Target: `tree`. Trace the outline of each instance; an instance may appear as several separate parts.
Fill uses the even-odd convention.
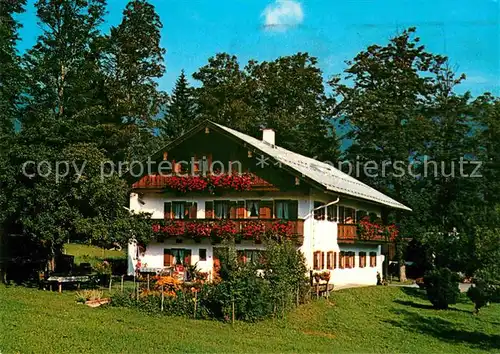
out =
[[[66,140],[73,140],[77,137],[83,139],[88,138],[88,133],[82,134],[82,125],[93,124],[92,119],[96,115],[97,95],[100,83],[96,68],[100,59],[100,54],[96,48],[100,39],[99,27],[102,23],[105,10],[105,0],[84,0],[80,1],[72,0],[63,1],[49,0],[38,0],[35,5],[39,20],[39,24],[43,31],[34,47],[24,56],[29,80],[28,103],[22,122],[23,126],[36,125],[42,120],[49,120],[53,123],[62,144]]]
[[[195,103],[192,89],[189,84],[185,75],[184,70],[182,70],[180,75],[173,90],[170,101],[166,108],[165,114],[159,124],[160,134],[162,138],[165,142],[169,142],[183,134],[192,127],[193,127],[196,121],[195,108]]]
[[[335,111],[340,121],[350,129],[347,137],[353,140],[353,145],[348,149],[346,157],[353,161],[376,163],[379,169],[375,175],[361,171],[361,178],[370,184],[400,201],[412,205],[413,200],[407,198],[412,195],[418,199],[415,203],[426,210],[428,205],[421,203],[420,189],[425,189],[420,180],[405,172],[406,166],[420,162],[430,155],[430,146],[447,140],[434,138],[447,120],[443,116],[444,101],[449,109],[458,100],[461,105],[467,98],[451,97],[452,83],[457,83],[452,74],[447,68],[447,59],[443,56],[431,54],[420,43],[413,27],[392,38],[386,46],[372,45],[357,55],[345,71],[344,81],[338,76],[329,81],[336,98]],[[401,227],[397,256],[400,266],[400,278],[405,279],[404,258],[404,238],[417,236],[422,233],[421,223],[414,222],[399,211],[394,214]],[[452,153],[449,146],[443,146],[442,151]],[[424,194],[428,203],[435,197]],[[450,119],[456,116],[449,114]]]
[[[144,0],[133,0],[128,3],[124,11],[121,23],[116,27],[112,27],[108,39],[108,47],[104,62],[106,74],[107,112],[112,122],[122,124],[115,137],[108,142],[108,150],[115,150],[115,159],[130,160],[144,157],[152,152],[155,143],[152,132],[155,126],[155,120],[165,102],[165,94],[158,91],[158,85],[156,80],[162,76],[165,70],[163,56],[165,51],[160,45],[162,23],[153,5]]]
[[[210,119],[216,122],[244,132],[253,136],[259,136],[262,128],[272,128],[278,131],[276,144],[302,154],[332,161],[338,157],[338,144],[333,126],[328,119],[331,113],[330,102],[325,96],[322,74],[317,65],[317,59],[306,53],[298,53],[292,56],[282,57],[270,62],[259,62],[252,60],[242,69],[236,57],[225,53],[219,53],[192,76],[201,82],[201,87],[196,89],[196,99],[199,119]]]
[[[4,1],[0,2],[0,61],[2,64],[0,66],[0,281],[5,282],[5,262],[7,257],[4,230],[4,222],[12,211],[12,207],[8,197],[9,193],[14,183],[14,168],[8,164],[8,152],[14,139],[14,123],[19,117],[19,106],[21,102],[21,95],[24,85],[24,78],[23,71],[20,65],[20,59],[16,50],[16,45],[18,38],[18,31],[21,26],[15,19],[15,15],[24,12],[25,0],[19,1]]]

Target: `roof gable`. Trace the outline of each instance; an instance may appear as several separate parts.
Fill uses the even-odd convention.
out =
[[[317,187],[333,192],[342,194],[388,206],[394,208],[411,211],[411,209],[382,193],[336,168],[328,164],[299,154],[280,147],[275,145],[271,145],[248,135],[216,123],[207,120],[201,123],[160,150],[156,153],[152,155],[152,159],[161,159],[163,152],[168,150],[184,141],[197,132],[207,127],[211,127],[224,134],[258,150],[263,154],[281,164],[281,167],[286,169],[295,174],[304,178]]]

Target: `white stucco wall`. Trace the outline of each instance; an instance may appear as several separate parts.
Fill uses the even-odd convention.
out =
[[[268,193],[266,198],[257,193],[247,193],[244,199],[238,197],[237,193],[220,197],[203,195],[189,197],[173,197],[155,193],[145,193],[141,195],[140,202],[138,193],[132,193],[130,199],[130,209],[136,212],[145,212],[152,213],[152,219],[163,219],[163,202],[168,201],[197,201],[197,219],[205,219],[205,201],[219,200],[242,200],[257,199],[261,200],[284,199],[298,199],[298,217],[304,220],[304,240],[299,249],[303,252],[309,269],[313,270],[313,252],[318,251],[324,252],[326,257],[327,252],[332,251],[337,253],[337,268],[329,271],[332,273],[331,282],[336,285],[357,284],[375,285],[377,280],[376,275],[378,271],[382,275],[383,256],[379,245],[354,244],[337,244],[337,223],[331,221],[314,219],[313,215],[314,201],[320,201],[328,203],[337,199],[335,196],[315,193],[307,195],[277,193],[273,195]],[[212,245],[209,240],[204,240],[200,243],[196,243],[192,240],[186,239],[181,243],[176,243],[174,238],[161,243],[152,243],[148,245],[145,254],[140,256],[143,267],[154,268],[163,268],[163,259],[164,249],[177,248],[186,248],[191,250],[191,260],[192,264],[198,263],[198,269],[207,272],[211,272],[213,265],[213,249],[218,245]],[[375,205],[360,201],[341,198],[337,205],[361,209],[380,215],[380,208]],[[339,251],[355,251],[355,268],[338,269]],[[251,249],[262,250],[265,246],[249,241],[244,241],[240,244],[235,245],[237,250]],[[367,252],[367,266],[359,269],[359,252]],[[377,252],[377,266],[373,268],[369,266],[369,252]],[[129,271],[134,269],[137,260],[132,260],[134,252],[129,250]],[[199,251],[202,247],[207,250],[207,261],[199,261]]]

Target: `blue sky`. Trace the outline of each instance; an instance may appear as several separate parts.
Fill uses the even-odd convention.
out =
[[[416,0],[412,1],[400,0],[300,0],[152,0],[163,22],[162,45],[167,50],[166,59],[167,72],[159,81],[161,89],[170,91],[182,68],[190,75],[216,53],[224,51],[237,55],[242,63],[252,58],[262,61],[302,51],[317,56],[325,77],[339,73],[345,68],[344,61],[352,58],[361,50],[372,43],[385,44],[389,38],[406,27],[416,26],[423,43],[430,51],[449,56],[451,64],[457,71],[466,73],[468,80],[461,86],[460,91],[470,90],[476,95],[488,90],[500,96],[500,3],[496,0]],[[21,52],[33,45],[39,32],[34,9],[34,0],[29,0],[27,12],[21,16],[23,41],[19,45]],[[127,0],[108,0],[108,11],[106,27],[119,24]]]

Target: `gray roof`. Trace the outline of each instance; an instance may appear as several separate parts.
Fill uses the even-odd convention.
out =
[[[352,196],[358,198],[367,200],[395,208],[412,211],[411,209],[384,194],[352,177],[338,169],[328,164],[293,152],[275,145],[271,145],[258,139],[216,123],[210,122],[248,144],[253,146],[270,156],[278,162],[289,167],[320,184],[330,191]]]

